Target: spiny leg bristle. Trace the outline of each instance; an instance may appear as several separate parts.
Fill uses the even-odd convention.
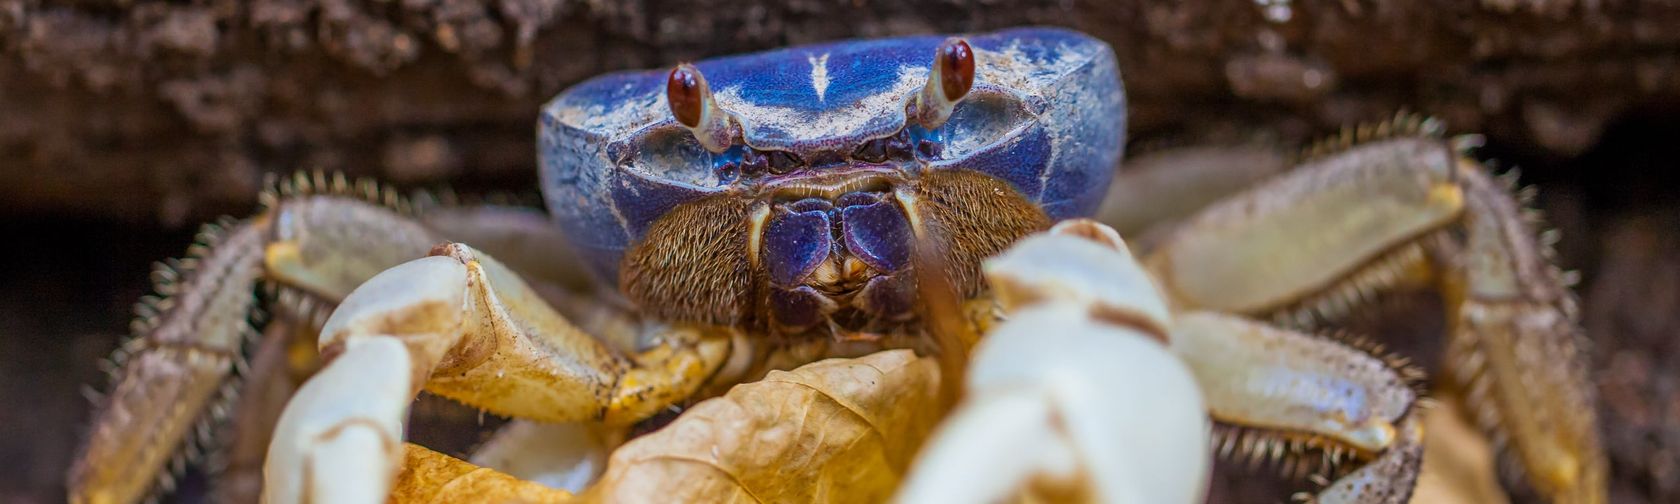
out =
[[[107,376],[108,389],[115,389],[125,366],[132,357],[143,351],[199,351],[190,347],[183,350],[160,349],[148,337],[177,306],[177,296],[181,295],[183,286],[198,273],[199,266],[224,243],[230,231],[242,224],[238,219],[225,216],[201,226],[183,256],[155,263],[150,274],[152,293],[141,297],[134,307],[135,315],[130,324],[130,333],[100,366]],[[228,355],[189,354],[205,358],[231,359],[228,365],[234,370],[219,389],[207,412],[198,418],[188,434],[159,472],[145,501],[154,502],[175,489],[178,480],[189,466],[201,467],[210,475],[218,468],[209,460],[217,448],[216,427],[226,421],[243,379],[249,372],[247,357],[252,345],[251,335],[266,322],[267,315],[258,301],[252,305],[239,329],[242,334],[239,347]],[[94,405],[97,418],[111,397],[89,387],[84,394]]]
[[[1249,470],[1256,471],[1271,468],[1284,478],[1295,480],[1311,477],[1333,478],[1347,472],[1347,463],[1369,458],[1355,449],[1325,436],[1277,431],[1267,429],[1235,425],[1216,421],[1213,427],[1213,445],[1216,456],[1224,460],[1245,464]]]
[[[265,288],[273,302],[275,311],[289,320],[304,323],[307,328],[319,331],[325,324],[326,320],[337,305],[330,301],[301,290],[284,286],[271,282],[265,282]]]
[[[541,197],[529,192],[513,193],[497,192],[463,195],[446,186],[430,189],[416,189],[405,193],[394,186],[366,177],[351,179],[342,172],[315,171],[295,171],[289,178],[269,174],[264,183],[265,189],[259,196],[260,207],[263,213],[276,208],[283,199],[316,195],[348,197],[387,208],[406,216],[420,215],[432,209],[479,205],[500,206],[541,207]]]
[[[322,170],[306,171],[295,171],[289,178],[269,174],[265,181],[265,189],[259,196],[260,208],[265,212],[276,208],[282,199],[314,195],[324,195],[352,197],[391,209],[405,215],[414,215],[415,208],[411,199],[401,194],[396,188],[369,178],[359,178],[353,181],[341,172],[328,173]]]
[[[1426,261],[1426,252],[1422,242],[1418,240],[1406,244],[1369,262],[1342,280],[1321,291],[1272,312],[1273,323],[1283,327],[1309,331],[1343,322],[1358,309],[1374,304],[1383,293],[1399,285],[1418,267]]]
[[[1415,364],[1410,357],[1391,351],[1383,344],[1366,336],[1346,331],[1338,330],[1318,333],[1321,336],[1346,346],[1360,351],[1380,360],[1388,368],[1394,371],[1404,385],[1411,390],[1421,403],[1426,395],[1427,375],[1423,368]],[[1412,410],[1422,407],[1420,403],[1412,403]]]
[[[1373,123],[1364,123],[1342,128],[1338,133],[1313,143],[1301,151],[1296,160],[1298,164],[1320,159],[1349,150],[1361,144],[1395,138],[1440,138],[1444,136],[1445,126],[1441,120],[1433,117],[1401,110],[1389,119]],[[1467,148],[1473,142],[1466,142]]]

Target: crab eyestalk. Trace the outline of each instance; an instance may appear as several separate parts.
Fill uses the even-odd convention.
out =
[[[712,152],[721,153],[729,148],[734,132],[731,116],[717,105],[706,81],[699,69],[690,64],[684,63],[674,68],[669,75],[666,88],[668,105],[676,121],[690,130],[702,146]]]
[[[930,71],[928,81],[912,102],[910,114],[914,121],[926,128],[931,129],[941,126],[950,117],[955,105],[971,90],[975,76],[975,56],[967,41],[954,37],[946,40],[936,49],[935,59]]]

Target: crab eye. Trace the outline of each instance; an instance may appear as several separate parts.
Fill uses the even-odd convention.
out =
[[[884,139],[876,139],[866,142],[853,152],[852,157],[859,160],[874,163],[880,163],[886,160],[888,154]]]
[[[960,38],[951,38],[946,40],[936,49],[934,61],[930,69],[927,83],[918,94],[911,106],[910,116],[926,129],[934,129],[944,124],[958,101],[969,93],[975,81],[976,56],[967,42]]]
[[[698,142],[708,150],[715,153],[726,151],[734,134],[731,117],[719,108],[713,98],[706,80],[697,67],[684,63],[673,69],[668,76],[666,88],[667,103],[676,121],[692,132]]]
[[[971,88],[974,80],[975,60],[971,48],[964,40],[953,38],[946,41],[940,46],[936,54],[936,65],[939,69],[940,85],[946,99],[952,102],[956,102],[966,95]]]
[[[764,156],[768,158],[769,169],[771,173],[779,175],[791,172],[799,168],[804,163],[797,156],[791,153],[783,151],[770,151]]]
[[[702,98],[706,84],[696,69],[690,65],[682,64],[673,69],[669,75],[667,83],[667,98],[670,109],[676,120],[686,127],[691,129],[699,127],[704,105]]]

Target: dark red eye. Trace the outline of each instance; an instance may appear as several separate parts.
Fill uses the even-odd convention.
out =
[[[945,41],[938,49],[935,63],[938,67],[941,78],[941,88],[947,100],[954,102],[962,98],[972,87],[975,69],[975,60],[971,49],[964,39],[952,38]]]
[[[678,122],[689,128],[697,128],[700,124],[704,104],[703,100],[706,84],[697,69],[688,64],[680,64],[670,72],[667,84],[667,97],[669,106],[673,115]]]

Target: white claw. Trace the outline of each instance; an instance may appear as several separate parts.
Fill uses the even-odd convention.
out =
[[[466,297],[467,271],[458,260],[448,257],[429,257],[400,265],[377,275],[347,297],[322,330],[321,343],[330,361],[290,399],[276,426],[264,466],[264,502],[269,504],[316,503],[378,504],[385,501],[403,458],[402,429],[408,406],[421,385],[413,382],[417,369],[426,370],[458,337]]]
[[[898,498],[903,502],[990,502],[1006,500],[1027,488],[1053,488],[1086,492],[1102,503],[1201,503],[1210,468],[1209,427],[1201,392],[1189,370],[1162,342],[1169,315],[1154,286],[1112,233],[1069,233],[1064,230],[1028,238],[985,266],[988,278],[999,291],[1007,290],[1013,313],[977,345],[966,381],[967,398],[932,437],[911,470]]]
[[[1125,245],[1110,228],[1081,220],[1058,225],[1049,233],[1023,239],[1004,253],[987,260],[983,267],[988,281],[994,288],[998,300],[1006,310],[1042,302],[1088,306],[1100,317],[1112,319],[1164,337],[1170,318],[1169,309],[1160,292],[1143,268],[1135,262]]]
[[[312,503],[353,503],[370,504],[383,503],[403,457],[401,439],[404,414],[411,395],[408,351],[401,343],[391,338],[355,339],[334,362],[309,381],[293,396],[277,425],[264,467],[264,501],[269,504]]]

